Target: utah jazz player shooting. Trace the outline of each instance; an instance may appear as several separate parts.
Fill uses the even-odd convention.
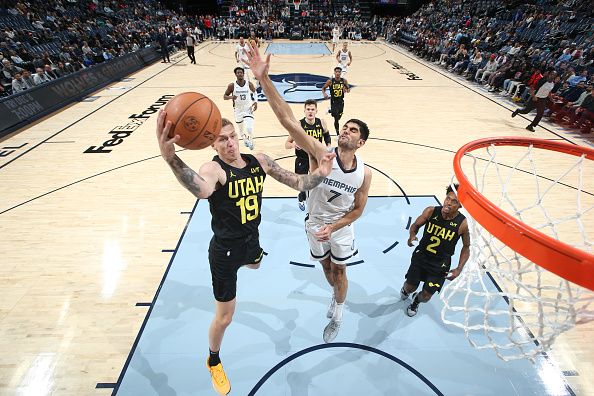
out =
[[[203,164],[197,173],[189,167],[175,154],[174,144],[180,139],[179,135],[169,138],[172,122],[166,120],[166,112],[160,111],[156,128],[161,154],[181,184],[199,199],[208,199],[212,216],[211,227],[214,234],[210,242],[208,256],[210,265],[215,303],[215,315],[209,329],[209,347],[210,353],[206,363],[210,373],[214,389],[221,395],[229,394],[231,386],[221,364],[219,353],[225,331],[232,320],[236,304],[237,271],[243,266],[257,269],[264,253],[259,243],[259,229],[263,186],[266,175],[270,175],[279,182],[299,191],[310,190],[323,181],[331,171],[334,157],[333,153],[324,154],[317,169],[308,175],[298,175],[282,168],[271,158],[265,154],[260,153],[253,155],[240,153],[238,137],[231,122],[223,117],[221,131],[212,146],[216,153],[212,160]]]

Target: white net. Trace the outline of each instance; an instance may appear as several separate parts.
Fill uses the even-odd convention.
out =
[[[594,319],[594,293],[570,282],[540,267],[519,254],[494,237],[484,228],[469,216],[468,220],[471,238],[471,256],[461,275],[442,289],[441,297],[445,304],[441,314],[443,322],[461,328],[472,345],[477,348],[492,348],[501,359],[508,360],[525,358],[532,359],[550,348],[558,335],[574,326]],[[529,147],[491,146],[465,154],[461,163],[462,169],[475,189],[505,212],[549,236],[585,251],[593,253],[594,221],[594,161],[557,152]],[[592,278],[594,271],[584,274]]]

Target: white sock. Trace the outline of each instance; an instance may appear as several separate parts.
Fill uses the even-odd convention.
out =
[[[344,303],[344,302],[342,303],[336,303],[336,308],[335,306],[334,314],[332,320],[339,322],[342,320],[342,311]]]

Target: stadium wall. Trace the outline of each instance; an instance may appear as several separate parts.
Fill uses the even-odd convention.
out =
[[[61,78],[0,100],[0,138],[40,118],[60,109],[73,102],[82,99],[91,93],[128,75],[156,61],[161,58],[160,54],[154,47],[149,47],[122,56],[89,68],[83,69]]]

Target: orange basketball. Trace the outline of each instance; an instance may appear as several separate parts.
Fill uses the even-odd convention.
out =
[[[180,136],[177,145],[187,149],[202,149],[211,145],[219,135],[221,128],[221,115],[219,109],[209,98],[202,94],[194,92],[186,92],[177,95],[169,101],[165,107],[166,114],[166,120],[172,122],[172,127],[168,136],[172,137],[176,135]]]

